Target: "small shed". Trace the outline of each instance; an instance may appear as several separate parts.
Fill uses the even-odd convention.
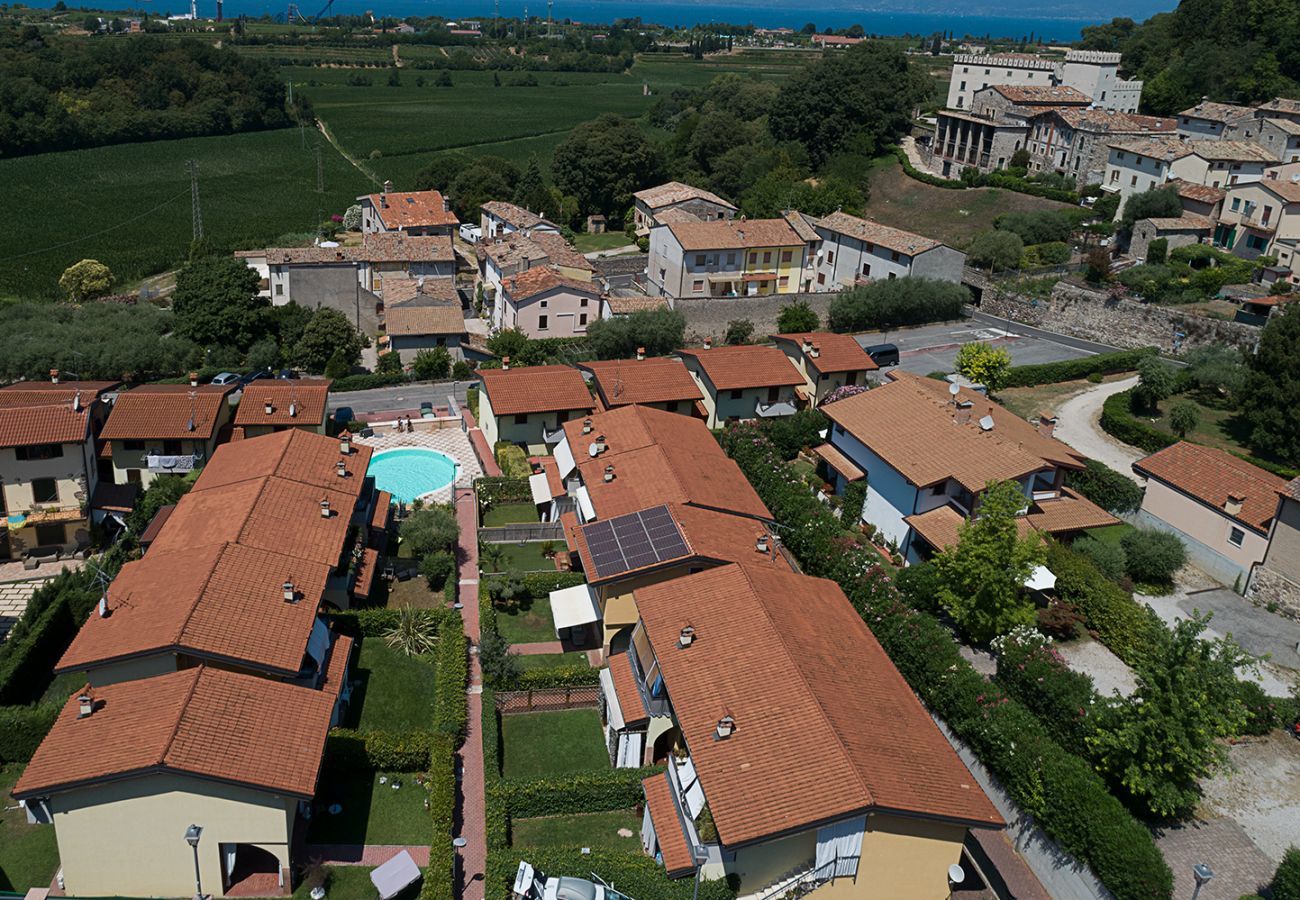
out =
[[[587,216],[586,223],[586,232],[592,234],[601,234],[606,232],[607,228],[607,221],[605,216],[597,214]]]

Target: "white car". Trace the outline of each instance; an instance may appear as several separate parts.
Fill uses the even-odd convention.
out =
[[[459,225],[459,233],[462,239],[471,244],[479,242],[482,235],[481,227],[468,223]]]
[[[593,874],[596,881],[565,876],[549,878],[525,861],[520,861],[512,891],[511,900],[632,900],[602,882]]]

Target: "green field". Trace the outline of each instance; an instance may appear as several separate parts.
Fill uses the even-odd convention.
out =
[[[56,296],[58,277],[65,267],[83,258],[96,258],[110,266],[122,285],[169,268],[186,256],[191,238],[190,180],[186,160],[197,160],[204,233],[216,246],[257,246],[289,232],[314,232],[320,219],[342,211],[369,186],[365,178],[326,143],[321,152],[325,193],[317,195],[314,135],[306,134],[307,150],[297,128],[274,131],[113,146],[0,160],[0,181],[11,196],[32,198],[42,212],[23,217],[0,252],[0,296]]]

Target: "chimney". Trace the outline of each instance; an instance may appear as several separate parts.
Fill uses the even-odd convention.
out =
[[[693,626],[688,625],[681,628],[679,635],[678,647],[684,649],[690,646],[693,642],[695,638],[695,630]]]
[[[582,434],[589,434],[592,430],[592,420],[589,418],[585,418],[582,423]]]
[[[505,371],[509,370],[510,362],[510,357],[505,355],[502,359],[502,370]]]
[[[613,463],[605,466],[603,477],[603,481],[607,483],[613,481],[615,477]]]
[[[79,706],[79,711],[78,718],[83,719],[91,716],[94,711],[94,699],[89,693],[78,696]]]
[[[80,412],[82,409],[81,394],[80,390],[77,390],[74,395],[72,406],[73,412]]]
[[[450,212],[450,205],[449,200],[445,195],[442,199],[442,204],[443,212]]]
[[[968,400],[959,400],[956,404],[956,410],[954,420],[957,425],[965,425],[969,424],[972,414],[973,408],[973,402]]]
[[[756,552],[763,554],[768,553],[769,547],[769,536],[765,533],[760,533],[757,537],[755,545]]]
[[[1045,438],[1052,438],[1058,420],[1055,414],[1044,412],[1039,415],[1037,431],[1039,435]]]
[[[801,349],[804,354],[809,354],[813,347],[812,341],[809,338],[805,337],[802,341]]]
[[[1243,494],[1229,493],[1223,507],[1225,512],[1233,516],[1239,515],[1242,509],[1245,498]]]
[[[724,740],[730,737],[734,733],[735,727],[735,721],[733,716],[729,715],[725,715],[718,720],[715,732],[715,740]]]
[[[707,350],[711,349],[712,345],[712,339],[707,337],[703,340],[703,349]]]
[[[346,463],[344,459],[340,458],[337,462],[336,467],[336,475],[340,478],[346,478],[348,473],[347,472]]]
[[[820,357],[820,349],[819,345],[814,343],[811,347],[809,351],[809,356],[814,359]]]
[[[345,430],[339,434],[339,452],[345,456],[350,455],[351,451],[351,435],[349,431]]]
[[[645,359],[646,351],[645,347],[638,347],[636,352],[637,356],[636,357],[638,361]]]
[[[289,603],[296,603],[297,597],[294,582],[290,579],[286,579],[282,584],[284,602]]]
[[[331,517],[330,503],[328,499],[321,499],[319,504],[321,517],[327,519]]]
[[[49,372],[51,383],[55,384],[59,384],[59,374],[60,374],[58,369],[51,369]]]
[[[274,406],[271,397],[264,398],[264,413],[267,415],[271,415],[274,411]]]

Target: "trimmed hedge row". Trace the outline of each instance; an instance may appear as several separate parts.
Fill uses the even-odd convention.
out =
[[[398,608],[363,608],[333,613],[330,618],[339,632],[355,637],[373,637],[382,638],[385,633],[399,623],[401,612]],[[443,626],[451,625],[451,630],[459,630],[459,621],[453,610],[429,608],[413,610],[416,616],[425,620],[435,633],[440,635],[447,629]],[[454,583],[455,579],[448,579]]]
[[[1081,379],[1093,374],[1107,375],[1136,370],[1142,359],[1157,352],[1155,347],[1101,354],[1077,359],[1042,364],[1015,366],[1008,370],[1005,384],[1007,388],[1033,386]]]
[[[60,700],[31,706],[14,706],[0,707],[0,764],[28,761],[53,725],[64,704]]]
[[[1133,388],[1113,395],[1105,400],[1100,421],[1101,427],[1110,435],[1125,443],[1151,453],[1158,451],[1178,442],[1179,438],[1140,420],[1132,412]]]
[[[1059,599],[1075,606],[1083,617],[1089,630],[1127,665],[1136,668],[1144,662],[1146,649],[1154,642],[1163,639],[1167,632],[1163,622],[1146,606],[1137,602],[1128,592],[1102,574],[1090,560],[1054,541],[1049,547],[1045,564],[1056,576],[1056,592]]]
[[[451,838],[454,831],[457,794],[455,749],[450,739],[443,735],[436,735],[432,738],[426,789],[429,797],[432,836],[429,865],[426,869],[419,896],[421,900],[453,900],[457,861]]]
[[[1104,782],[1085,760],[1064,750],[1029,709],[1012,699],[999,685],[987,682],[960,654],[952,636],[934,616],[907,606],[869,551],[842,537],[839,524],[823,505],[801,487],[795,475],[754,425],[730,426],[723,436],[722,445],[741,467],[776,518],[787,526],[783,532],[788,548],[798,556],[809,574],[837,580],[911,687],[998,778],[1010,795],[1065,851],[1084,862],[1119,900],[1171,897],[1173,876],[1148,831],[1108,790]]]
[[[962,180],[955,181],[939,177],[914,168],[902,147],[892,146],[891,150],[907,175],[926,184],[940,188],[961,190],[970,187],[996,187],[1030,195],[1072,204],[1079,202],[1077,193],[1030,182],[1014,176],[996,172],[979,175],[972,184]]]
[[[521,672],[515,682],[515,688],[521,690],[568,687],[591,685],[599,683],[599,669],[582,665],[571,665],[561,667],[527,670]]]
[[[618,768],[574,774],[558,778],[532,780],[502,779],[494,785],[504,800],[509,815],[514,818],[525,818],[594,812],[631,808],[643,801],[642,780],[665,769],[662,765],[640,768]]]
[[[443,628],[439,636],[439,645],[437,651],[437,676],[434,687],[434,719],[433,728],[436,735],[444,736],[451,741],[454,749],[462,743],[466,735],[468,718],[466,692],[469,680],[468,639],[458,622],[456,628]]]
[[[330,731],[327,741],[326,755],[330,762],[349,768],[368,768],[383,770],[413,772],[422,770],[429,764],[433,737],[428,731],[420,730],[403,732],[363,731],[335,727]]]

